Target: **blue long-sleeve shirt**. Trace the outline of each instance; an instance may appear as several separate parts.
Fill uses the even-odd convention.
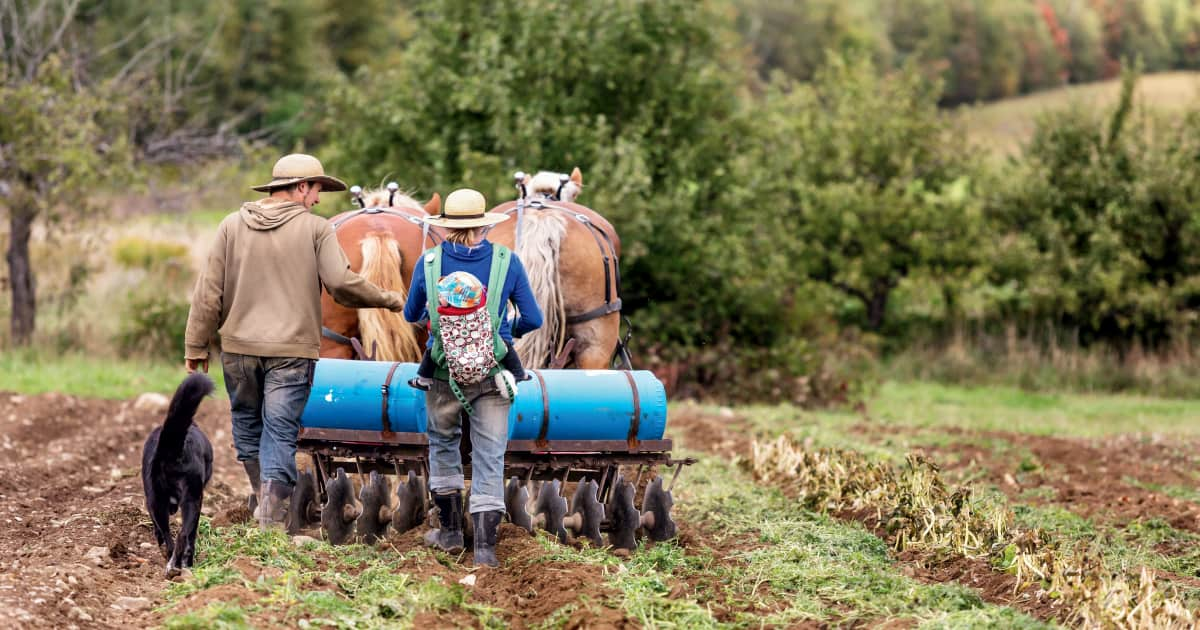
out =
[[[501,299],[499,314],[501,320],[499,334],[508,342],[540,327],[543,322],[543,315],[534,297],[523,265],[515,253],[510,259],[510,264],[500,296],[487,295],[487,300]],[[441,274],[444,276],[456,271],[469,272],[486,284],[490,276],[493,245],[485,239],[479,244],[471,247],[448,242],[442,244]],[[425,278],[424,255],[415,266],[403,315],[407,321],[415,323],[427,318],[427,289]],[[507,307],[510,301],[517,307],[518,317],[510,322],[506,315]],[[432,346],[432,336],[426,346]]]

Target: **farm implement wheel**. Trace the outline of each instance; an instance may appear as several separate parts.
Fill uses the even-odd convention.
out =
[[[304,470],[298,475],[291,499],[287,517],[287,532],[293,535],[319,521],[319,505],[316,493],[316,484],[314,474],[311,470]]]
[[[410,470],[405,481],[398,484],[397,493],[398,500],[392,516],[391,524],[394,531],[399,534],[406,532],[418,526],[425,519],[425,486],[422,479],[417,476]]]
[[[368,482],[362,485],[359,495],[362,504],[361,513],[356,519],[357,541],[367,544],[372,544],[384,536],[388,525],[393,517],[393,510],[390,504],[388,483],[385,478],[375,471],[370,471]]]
[[[322,506],[321,521],[323,529],[331,544],[337,545],[349,543],[354,531],[354,522],[361,513],[361,508],[356,504],[353,494],[353,484],[343,468],[338,468],[335,475],[326,481],[326,490],[327,502]]]
[[[578,483],[572,498],[570,515],[564,518],[564,526],[569,529],[578,538],[584,538],[590,541],[593,546],[598,548],[603,546],[600,530],[605,515],[604,507],[597,498],[599,485],[596,481],[585,480]]]

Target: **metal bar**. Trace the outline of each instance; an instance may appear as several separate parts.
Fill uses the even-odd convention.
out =
[[[428,440],[425,433],[390,432],[363,430],[320,428],[302,428],[298,437],[298,444],[306,441],[329,442],[341,442],[371,444],[391,444],[428,446]]]
[[[681,461],[682,462],[677,463],[673,477],[667,488],[667,492],[671,491],[685,463]]]
[[[588,453],[597,452],[630,453],[630,448],[627,440],[556,440],[539,443],[534,440],[509,440],[507,452],[554,453]],[[640,441],[637,448],[637,453],[650,452],[661,452],[670,451],[673,447],[673,441],[669,439]]]

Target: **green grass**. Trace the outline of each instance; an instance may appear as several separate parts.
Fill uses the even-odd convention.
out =
[[[923,382],[889,382],[882,383],[867,405],[870,422],[882,425],[899,425],[911,428],[968,428],[974,431],[997,431],[1060,436],[1096,437],[1125,433],[1162,433],[1200,435],[1200,401],[1167,399],[1121,394],[1057,394],[1033,393],[1012,387],[969,387]],[[739,410],[761,430],[774,435],[788,429],[799,435],[828,440],[829,445],[852,446],[862,439],[849,432],[851,428],[866,422],[860,413],[850,410],[809,412],[790,405],[744,407]]]
[[[169,395],[175,390],[186,374],[182,364],[171,364],[142,359],[125,359],[103,358],[73,354],[48,357],[35,351],[10,351],[0,352],[0,390],[26,394],[56,392],[85,397],[111,399],[127,399],[145,392],[157,392]],[[216,396],[225,397],[222,374],[219,366],[211,367],[209,374],[217,384]]]
[[[1063,108],[1074,102],[1100,107],[1110,107],[1116,103],[1119,94],[1120,79],[1071,86],[1003,100],[984,105],[964,108],[958,112],[971,140],[998,155],[1013,155],[1032,135],[1036,118],[1040,113],[1050,109]],[[1197,88],[1200,83],[1200,74],[1189,72],[1168,72],[1141,76],[1138,87],[1138,102],[1151,108],[1167,111],[1179,111],[1196,104]]]
[[[168,586],[165,628],[191,628],[214,627],[239,628],[267,625],[345,628],[411,627],[414,615],[428,611],[456,611],[470,616],[483,628],[499,628],[504,624],[498,610],[468,601],[466,588],[439,577],[415,578],[409,561],[430,556],[424,549],[403,554],[357,545],[335,548],[323,543],[311,543],[299,548],[280,532],[266,533],[245,525],[214,529],[206,517],[202,522],[197,551],[200,560],[190,580]],[[224,584],[242,586],[250,601],[242,604],[227,602],[213,603],[197,611],[173,612],[193,594]],[[257,566],[278,570],[252,581],[232,566],[238,559],[249,559]]]
[[[1042,623],[1012,609],[986,604],[974,590],[957,584],[922,584],[903,575],[892,561],[885,543],[856,523],[848,523],[799,508],[776,490],[754,485],[746,474],[715,457],[699,456],[700,461],[686,472],[675,491],[677,520],[702,528],[723,551],[685,551],[671,543],[641,549],[623,564],[603,552],[583,551],[549,545],[546,552],[556,559],[592,563],[606,567],[611,585],[623,595],[623,609],[647,627],[782,627],[807,621],[870,625],[893,619],[913,620],[934,627],[984,627],[998,623],[1006,627],[1046,627]],[[680,579],[700,586],[686,598],[672,594]],[[719,621],[709,608],[716,606],[734,611],[731,621]]]

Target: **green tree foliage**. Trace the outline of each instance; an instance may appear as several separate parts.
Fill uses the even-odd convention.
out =
[[[914,67],[890,77],[879,77],[870,61],[832,57],[810,86],[798,86],[789,94],[776,94],[770,101],[777,117],[768,127],[782,139],[769,145],[764,159],[781,173],[791,199],[784,232],[792,237],[781,241],[810,278],[842,292],[860,303],[863,325],[877,331],[883,326],[891,293],[909,274],[937,275],[945,282],[974,263],[980,214],[971,192],[972,158],[961,137],[937,108],[938,87],[923,80]]]
[[[1045,115],[1022,161],[1012,166],[1006,179],[1022,184],[1001,186],[988,212],[1001,238],[993,256],[992,282],[1017,287],[1005,309],[1027,323],[1050,321],[1063,328],[1079,330],[1083,342],[1106,342],[1123,347],[1136,340],[1152,348],[1187,337],[1195,331],[1197,307],[1200,303],[1200,182],[1195,170],[1195,156],[1200,154],[1200,114],[1193,112],[1179,122],[1138,113],[1133,102],[1134,72],[1126,76],[1121,102],[1106,119],[1082,107]]]

